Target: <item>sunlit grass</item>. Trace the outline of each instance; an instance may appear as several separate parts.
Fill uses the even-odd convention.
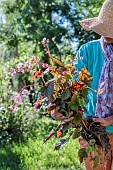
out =
[[[55,151],[54,148],[54,144],[55,140],[54,138],[49,140],[48,142],[43,145],[42,143],[43,139],[40,135],[37,139],[29,139],[27,143],[13,144],[0,149],[0,170],[44,170],[48,169],[49,170],[83,170],[84,165],[80,165],[79,160],[78,162],[77,152],[79,148],[79,145],[77,140],[71,140],[65,145],[63,149],[59,151]]]

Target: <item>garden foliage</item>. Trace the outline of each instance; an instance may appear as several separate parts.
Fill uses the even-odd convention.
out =
[[[23,75],[25,71],[31,72],[31,76],[38,82],[34,84],[25,85],[19,92],[12,96],[11,95],[12,100],[12,104],[11,108],[13,112],[18,112],[19,107],[24,99],[24,97],[29,95],[30,91],[25,89],[35,86],[38,92],[37,101],[33,104],[36,109],[38,109],[42,106],[47,111],[49,115],[56,120],[60,120],[61,121],[58,126],[54,126],[47,137],[45,138],[44,143],[54,135],[61,139],[59,141],[55,146],[55,150],[62,149],[65,144],[69,141],[71,136],[74,139],[79,138],[81,135],[89,144],[89,148],[81,148],[78,153],[81,164],[85,158],[87,158],[89,153],[98,150],[98,147],[102,148],[106,156],[110,148],[109,139],[105,130],[105,127],[101,126],[100,123],[94,122],[90,117],[87,121],[84,117],[84,112],[88,113],[87,112],[86,107],[88,103],[88,99],[87,97],[88,93],[88,89],[98,92],[90,88],[92,82],[92,78],[90,74],[86,68],[82,68],[81,72],[78,72],[76,68],[71,64],[64,65],[61,61],[53,57],[50,51],[49,47],[49,43],[50,43],[48,39],[44,38],[42,43],[45,47],[45,51],[51,59],[52,63],[51,66],[47,63],[42,63],[39,58],[33,56],[32,59],[25,64],[24,63],[20,63],[17,68],[12,69],[12,75],[15,76],[20,71]],[[91,165],[94,169],[98,165],[99,159],[99,152],[97,155],[91,158]],[[73,64],[77,59],[70,56]],[[53,63],[56,63],[59,67],[55,66]],[[83,57],[81,55],[80,60],[83,60]],[[48,79],[45,79],[46,75],[48,75]],[[76,79],[73,79],[75,75]]]

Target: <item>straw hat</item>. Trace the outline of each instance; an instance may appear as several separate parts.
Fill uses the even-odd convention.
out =
[[[98,17],[91,18],[85,19],[79,22],[82,27],[87,30],[92,30],[98,34],[103,36],[113,38],[113,0],[106,0],[103,4],[103,5],[98,16]]]

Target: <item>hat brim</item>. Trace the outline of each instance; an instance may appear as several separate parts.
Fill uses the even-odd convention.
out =
[[[112,26],[113,28],[112,23],[108,23],[102,22],[100,21],[99,17],[93,17],[95,18],[91,18],[85,19],[81,21],[79,21],[80,24],[84,29],[90,31],[88,30],[92,30],[98,34],[102,36],[113,38],[113,30],[109,28],[112,28]]]
[[[92,26],[96,25],[94,24],[98,25],[95,23],[98,23],[98,17],[93,17],[95,18],[90,18],[79,21],[80,25],[86,30],[92,30]]]

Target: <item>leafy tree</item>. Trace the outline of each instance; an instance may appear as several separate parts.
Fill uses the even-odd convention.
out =
[[[97,34],[83,30],[79,24],[79,20],[89,17],[93,17],[97,15],[102,4],[103,0],[99,1],[95,0],[90,1],[88,0],[75,0],[77,1],[71,0],[47,0],[49,1],[44,0],[38,1],[40,0],[2,0],[1,7],[5,16],[5,23],[1,22],[1,31],[2,33],[0,38],[2,42],[5,42],[6,46],[11,48],[15,48],[15,55],[18,56],[20,51],[21,43],[27,44],[28,42],[32,42],[32,48],[34,53],[36,53],[40,50],[39,45],[39,41],[40,43],[44,36],[51,40],[51,44],[52,52],[61,55],[63,48],[63,52],[72,54],[71,46],[71,42],[74,43],[79,40],[79,44],[82,44],[88,41],[99,37]]]

